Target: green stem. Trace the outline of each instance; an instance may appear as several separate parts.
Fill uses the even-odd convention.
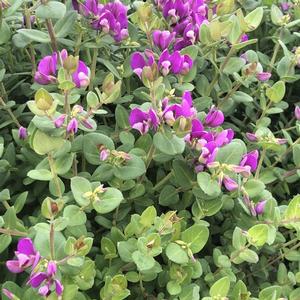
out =
[[[51,220],[50,227],[50,237],[49,241],[50,245],[50,255],[52,260],[56,259],[55,258],[55,252],[54,235],[54,231],[55,233],[54,227],[53,220]]]
[[[91,68],[91,74],[90,78],[89,91],[92,91],[94,86],[95,75],[96,73],[96,69],[98,54],[98,48],[94,48],[93,51],[92,63]]]
[[[164,177],[163,178],[163,179],[156,184],[153,189],[155,191],[159,190],[159,188],[167,182],[173,175],[173,171],[172,170],[169,174]]]
[[[55,163],[53,158],[50,153],[49,155],[48,153],[48,159],[50,168],[53,178],[57,193],[59,196],[59,198],[62,198],[62,193],[58,178],[55,168]]]
[[[262,151],[258,165],[255,175],[255,179],[258,179],[259,178],[260,170],[261,170],[263,161],[266,155],[266,151],[265,147]]]
[[[22,127],[21,126],[21,125],[15,116],[10,107],[7,107],[5,102],[1,96],[0,99],[0,103],[10,116],[11,118],[18,128]]]
[[[268,68],[268,72],[271,72],[273,68],[279,51],[280,47],[280,45],[278,41],[281,40],[283,32],[283,28],[281,28],[280,31],[278,39],[276,42],[273,53],[273,56],[272,57]]]
[[[4,228],[0,228],[0,233],[14,236],[27,236],[27,233],[26,232],[22,232],[17,230],[6,229]]]

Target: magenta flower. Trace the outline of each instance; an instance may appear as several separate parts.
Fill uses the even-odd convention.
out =
[[[131,55],[131,60],[130,64],[133,71],[135,73],[141,78],[142,72],[144,67],[147,66],[152,66],[155,62],[154,55],[152,51],[148,50],[149,51],[145,51],[144,56],[142,53],[138,52],[133,53],[132,57]]]
[[[282,11],[286,11],[290,9],[289,8],[292,6],[287,2],[283,2],[280,4],[281,6]]]
[[[263,82],[267,81],[271,78],[272,74],[268,72],[261,72],[256,75],[256,76],[258,80]]]
[[[212,140],[211,142],[207,142],[201,149],[201,153],[198,159],[199,162],[205,165],[206,165],[213,162],[215,159],[217,154],[218,148],[214,142]]]
[[[111,34],[114,38],[117,43],[124,39],[128,37],[128,26],[127,11],[127,7],[119,1],[114,2],[110,2],[104,5],[98,5],[98,10],[96,15],[92,23],[92,27],[97,30],[101,30],[105,33]]]
[[[129,118],[129,122],[131,127],[139,131],[142,135],[147,133],[148,132],[150,128],[156,130],[160,122],[158,117],[156,113],[153,109],[151,109],[147,112],[145,112],[138,108],[134,108],[131,112]]]
[[[54,53],[50,56],[46,56],[40,61],[38,65],[38,69],[34,77],[36,82],[42,85],[46,85],[52,83],[56,83],[56,79],[58,67],[58,53]],[[86,87],[89,83],[89,70],[85,64],[85,63],[79,60],[77,69],[72,75],[72,79],[78,89],[79,88]],[[63,62],[68,56],[67,50],[63,49],[59,54]]]
[[[249,40],[249,38],[247,34],[243,34],[241,38],[241,42],[245,42]]]
[[[87,1],[72,0],[72,4],[75,10],[87,17],[87,16],[92,15],[96,15],[98,12],[98,8],[100,5],[97,0],[85,0]]]
[[[36,250],[30,238],[23,238],[18,241],[17,250],[15,254],[17,258],[16,260],[9,260],[5,263],[10,272],[16,273],[20,273],[24,271],[26,269],[30,267],[34,268],[38,263],[40,259],[40,255],[39,254]]]
[[[227,129],[225,130],[220,131],[222,132],[218,132],[214,133],[214,140],[217,146],[220,147],[221,147],[231,142],[234,137],[234,131],[231,129]]]
[[[170,31],[166,31],[155,30],[153,33],[153,39],[154,45],[158,47],[159,49],[164,50],[168,48],[170,44],[174,41],[175,35],[174,31],[172,34]]]
[[[267,202],[266,200],[263,200],[259,202],[255,205],[255,211],[257,215],[260,215],[264,213],[265,207],[265,206]]]
[[[224,114],[219,110],[213,106],[210,110],[205,119],[205,125],[209,126],[210,127],[217,127],[224,123]]]
[[[163,75],[164,76],[168,75],[170,72],[176,75],[179,74],[184,75],[188,73],[192,67],[193,66],[193,62],[189,55],[181,55],[179,51],[176,51],[171,54],[169,52],[166,48],[161,55],[158,62],[158,66],[160,70]]]
[[[78,122],[76,118],[72,118],[68,124],[67,127],[67,131],[69,134],[73,134],[77,133],[78,129]]]
[[[18,135],[19,139],[23,139],[22,140],[26,139],[28,135],[27,134],[27,129],[25,127],[21,126],[20,128],[19,126]]]
[[[61,115],[54,120],[54,124],[56,128],[60,128],[64,123],[66,118],[66,116],[67,115],[63,114]]]
[[[27,283],[27,284],[32,286],[33,288],[37,288],[41,285],[42,285],[39,289],[39,294],[42,296],[48,296],[51,292],[51,288],[54,286],[56,294],[59,296],[61,296],[63,292],[63,286],[61,282],[56,278],[57,268],[56,263],[53,261],[49,261],[48,263],[46,272],[39,272],[32,275]]]
[[[259,154],[258,150],[255,150],[248,153],[243,156],[241,162],[240,161],[240,166],[250,166],[251,170],[251,172],[255,171],[257,168]]]
[[[300,107],[297,105],[295,108],[294,115],[295,113],[295,117],[299,122],[300,120]]]
[[[257,142],[258,140],[257,136],[253,133],[246,133],[246,136],[249,141],[253,142]]]
[[[224,175],[223,179],[223,183],[226,189],[231,192],[232,191],[236,190],[237,188],[238,190],[238,185],[233,179],[226,175]]]
[[[58,54],[54,53],[50,56],[46,56],[40,61],[38,65],[37,72],[35,73],[34,80],[38,83],[42,85],[45,85],[56,82],[57,62],[57,55]]]
[[[99,156],[101,161],[106,161],[108,158],[110,154],[110,151],[107,149],[105,148],[101,150]]]

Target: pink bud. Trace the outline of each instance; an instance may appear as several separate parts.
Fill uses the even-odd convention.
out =
[[[90,82],[90,80],[88,76],[84,73],[83,72],[79,72],[78,74],[78,78],[80,83],[80,87],[83,88],[88,86]]]
[[[295,108],[295,115],[296,119],[300,121],[300,107],[297,105]]]
[[[72,118],[67,126],[67,132],[73,134],[77,132],[78,130],[78,122],[76,118]]]
[[[104,149],[100,151],[100,160],[102,161],[106,161],[108,158],[110,154],[110,151],[108,149]]]
[[[238,185],[234,180],[229,177],[230,176],[225,175],[223,179],[223,183],[225,187],[228,191],[233,191],[237,189],[238,189]]]
[[[14,294],[7,289],[3,288],[2,291],[5,296],[12,300],[15,299],[14,296]]]
[[[255,207],[255,212],[256,210],[257,215],[260,215],[264,213],[265,207],[265,206],[267,202],[266,200],[261,200],[263,201],[258,202]]]
[[[246,137],[247,137],[249,141],[253,142],[257,142],[258,140],[257,136],[255,134],[251,133],[246,133]]]
[[[67,115],[63,114],[61,115],[57,118],[54,120],[54,124],[56,128],[60,128],[63,124],[65,121],[66,116]]]
[[[262,72],[258,73],[256,77],[257,77],[258,80],[263,82],[267,81],[271,78],[272,74],[268,72]]]
[[[24,139],[23,140],[27,138],[27,129],[25,127],[21,126],[18,131],[18,135],[20,139]]]
[[[84,126],[85,127],[89,129],[92,129],[93,127],[93,126],[87,119],[83,119],[81,122]]]

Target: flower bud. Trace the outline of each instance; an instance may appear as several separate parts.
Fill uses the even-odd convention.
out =
[[[295,117],[299,122],[300,120],[300,107],[298,106],[295,107],[295,113],[294,111],[295,115]]]
[[[261,72],[256,75],[256,76],[259,81],[263,82],[267,81],[271,78],[272,74],[269,72]]]
[[[19,140],[20,139],[22,139],[23,140],[27,138],[27,129],[25,127],[21,126],[18,131]]]
[[[258,216],[259,215],[260,215],[264,213],[265,207],[265,206],[267,202],[266,200],[263,200],[259,202],[255,205],[255,210]]]
[[[76,118],[72,118],[67,126],[67,132],[71,134],[75,134],[78,130],[78,122]]]
[[[42,88],[38,90],[35,95],[35,101],[37,108],[43,111],[45,111],[49,110],[52,106],[53,102],[53,98],[52,97],[48,91]]]
[[[63,114],[61,115],[57,118],[54,120],[54,124],[56,128],[60,128],[63,124],[65,121],[66,116],[67,115]]]
[[[69,56],[64,59],[66,60],[63,60],[63,66],[66,71],[70,74],[72,74],[76,71],[78,67],[79,57],[77,56],[75,57],[71,55],[69,55]]]

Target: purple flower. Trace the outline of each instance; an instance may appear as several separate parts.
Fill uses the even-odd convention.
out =
[[[17,258],[16,260],[9,260],[5,263],[10,272],[16,273],[20,273],[24,271],[26,269],[30,267],[34,268],[38,263],[40,259],[40,255],[39,254],[36,250],[30,238],[23,238],[18,241],[17,250],[15,254]]]
[[[255,171],[257,167],[259,154],[258,150],[254,150],[244,155],[240,163],[240,166],[250,166],[251,170],[251,172]]]
[[[223,179],[223,183],[226,189],[231,192],[232,191],[236,190],[237,188],[238,190],[238,185],[233,179],[226,175],[224,175]]]
[[[168,75],[170,72],[176,75],[179,74],[184,75],[188,73],[192,67],[193,66],[193,62],[189,55],[181,55],[179,51],[176,51],[171,54],[169,52],[166,48],[161,55],[158,62],[158,66],[160,70],[163,75],[164,76]]]
[[[101,5],[99,5],[97,0],[85,0],[87,1],[72,0],[72,4],[75,10],[87,17],[87,16],[92,15],[96,15],[98,12],[98,7]]]
[[[261,72],[256,75],[256,76],[258,80],[263,82],[267,81],[271,78],[272,74],[269,72]]]
[[[264,213],[265,207],[265,206],[267,202],[266,200],[263,200],[259,202],[255,205],[255,211],[257,215],[260,215]]]
[[[211,142],[207,142],[201,149],[201,153],[198,159],[199,162],[205,165],[206,165],[214,161],[217,154],[218,148],[214,142],[212,140]],[[205,144],[205,141],[204,142]]]
[[[253,142],[257,142],[258,140],[257,136],[253,133],[246,133],[246,137],[247,137],[249,141]]]
[[[142,135],[147,133],[148,132],[151,127],[155,130],[156,130],[160,122],[158,117],[156,113],[153,109],[151,109],[147,112],[145,112],[138,108],[134,108],[131,112],[129,118],[129,122],[131,127],[139,131]]]
[[[22,140],[26,139],[28,135],[27,134],[27,129],[25,127],[21,126],[20,128],[19,126],[18,135],[19,139],[23,139]]]
[[[243,166],[232,165],[231,167],[232,171],[238,174],[240,174],[244,177],[249,177],[251,174],[251,167],[249,165]]]
[[[249,40],[249,38],[247,34],[243,34],[241,38],[241,42],[245,42]]]
[[[105,148],[101,150],[99,156],[101,161],[106,161],[108,158],[110,154],[110,150]]]
[[[224,121],[224,114],[219,110],[213,106],[210,110],[205,119],[205,125],[209,126],[210,127],[217,127],[221,125]]]
[[[60,128],[64,123],[66,118],[66,116],[67,115],[63,114],[61,115],[54,120],[54,124],[56,128]]]
[[[56,263],[53,261],[49,261],[48,263],[46,272],[42,272],[34,273],[30,278],[27,284],[32,286],[34,288],[38,288],[42,283],[42,285],[39,289],[39,294],[42,296],[47,296],[51,293],[51,289],[53,285],[55,287],[55,291],[58,296],[61,296],[63,292],[63,286],[60,281],[56,278],[57,268]]]
[[[54,53],[50,56],[46,56],[39,62],[37,71],[35,74],[34,78],[36,82],[42,85],[46,85],[51,83],[55,83],[57,79],[56,80],[58,65],[58,60],[57,53]],[[78,66],[76,70],[72,75],[72,79],[78,89],[79,88],[86,87],[89,83],[89,70],[85,64],[85,63],[80,60],[78,62]],[[63,62],[68,58],[68,53],[64,48],[59,54]]]
[[[54,53],[50,56],[46,56],[40,61],[38,65],[37,72],[35,73],[34,80],[38,83],[44,85],[45,85],[56,82],[57,62],[57,55],[58,54]]]
[[[110,33],[114,38],[117,43],[124,39],[128,37],[128,26],[127,11],[127,7],[119,1],[114,2],[110,2],[104,5],[98,5],[98,10],[94,19],[92,22],[92,27],[97,30],[101,30],[105,33]]]
[[[76,118],[72,118],[68,124],[67,127],[67,132],[70,134],[75,134],[78,130],[78,122]]]
[[[145,51],[145,55],[139,52],[135,52],[131,57],[131,62],[130,62],[133,72],[136,73],[141,79],[142,72],[144,67],[147,66],[151,66],[155,63],[154,56],[152,52],[153,51],[147,50],[149,51]]]
[[[292,6],[287,2],[283,2],[279,5],[281,5],[281,9],[284,11],[290,10],[288,9]]]
[[[154,45],[161,49],[162,50],[164,50],[169,47],[169,45],[173,42],[175,37],[175,33],[173,32],[156,30],[153,33],[153,39]]]
[[[295,108],[294,115],[295,113],[295,118],[300,121],[300,107],[297,105]]]
[[[227,130],[223,130],[220,132],[214,133],[214,140],[217,146],[220,147],[221,147],[231,142],[234,137],[234,131],[231,129],[225,129]]]

